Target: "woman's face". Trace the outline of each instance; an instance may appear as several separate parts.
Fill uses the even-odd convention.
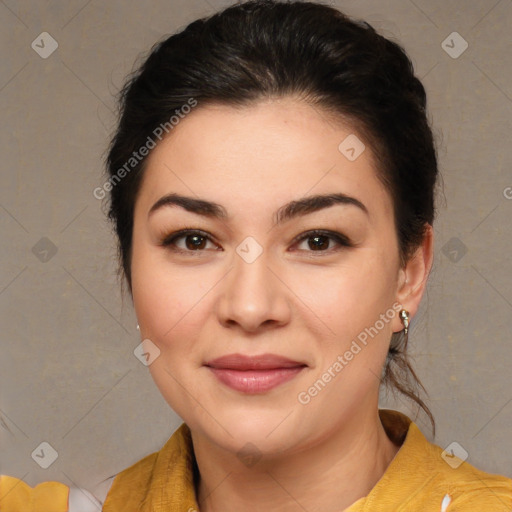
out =
[[[135,209],[131,273],[134,304],[142,336],[151,354],[159,354],[148,368],[165,399],[194,432],[235,453],[250,441],[262,453],[293,451],[313,443],[376,412],[380,377],[392,332],[403,328],[397,314],[400,305],[414,312],[416,305],[403,300],[404,271],[400,269],[391,198],[376,176],[370,147],[362,148],[349,127],[330,123],[321,111],[290,97],[238,109],[222,105],[197,107],[151,152]],[[236,361],[207,366],[213,359],[234,354],[252,356],[271,354],[289,359],[291,368],[280,362],[266,365],[267,370],[233,368]],[[170,201],[171,193],[217,205],[215,209],[202,203],[193,212]],[[319,201],[299,205],[310,197],[336,194],[349,199],[330,203]],[[186,229],[195,231],[172,240],[173,233]],[[306,234],[313,230],[324,230],[328,234]],[[298,207],[286,207],[298,200]]]

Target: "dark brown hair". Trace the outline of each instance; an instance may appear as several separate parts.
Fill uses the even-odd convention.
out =
[[[426,113],[426,94],[422,83],[415,77],[412,64],[402,46],[377,33],[368,23],[352,19],[333,7],[313,2],[257,0],[234,5],[207,18],[194,21],[181,31],[156,44],[142,64],[127,80],[119,95],[120,121],[111,142],[107,162],[110,184],[110,218],[114,224],[119,244],[120,265],[131,290],[130,270],[134,206],[144,170],[145,158],[126,164],[153,137],[159,126],[169,126],[169,120],[193,99],[199,106],[211,103],[219,103],[242,107],[263,98],[294,95],[348,122],[376,154],[377,173],[392,197],[401,265],[405,264],[422,241],[428,224],[432,225],[435,213],[434,198],[438,172],[436,150]],[[418,387],[423,388],[409,362],[403,333],[395,333],[392,338],[382,380],[414,401],[428,414],[435,432],[435,425],[431,412],[418,395]]]

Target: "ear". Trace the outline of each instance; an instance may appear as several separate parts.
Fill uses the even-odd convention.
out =
[[[427,223],[424,237],[422,243],[416,250],[404,267],[399,270],[397,293],[397,302],[403,306],[401,307],[409,312],[410,320],[414,317],[418,310],[420,302],[426,288],[427,280],[433,263],[434,245],[434,238],[432,226]],[[397,332],[403,329],[403,325],[397,314],[392,331]]]

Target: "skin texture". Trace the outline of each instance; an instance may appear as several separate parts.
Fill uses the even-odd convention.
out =
[[[201,511],[221,510],[340,511],[369,493],[399,449],[387,438],[378,416],[379,380],[392,333],[404,328],[393,306],[397,302],[415,316],[432,262],[432,228],[405,268],[400,268],[391,197],[376,176],[370,146],[354,161],[349,161],[337,148],[352,131],[346,124],[333,122],[319,110],[298,99],[292,97],[264,100],[242,108],[221,105],[198,106],[151,152],[135,208],[131,272],[134,304],[143,339],[150,339],[161,353],[148,368],[164,398],[190,427],[201,478],[197,489]],[[252,355],[274,353],[308,364],[295,378],[263,394],[248,395],[223,385],[203,363],[231,352]],[[287,202],[309,195],[340,192],[358,199],[367,207],[368,215],[355,206],[338,204],[274,226],[272,213]],[[346,352],[358,335],[390,310],[396,314],[308,404],[299,403],[298,394],[307,390]],[[226,208],[228,218],[211,219],[174,206],[165,206],[147,215],[154,203],[171,192],[216,202]],[[325,248],[317,249],[310,237],[294,243],[295,237],[313,229],[332,230],[348,237],[353,247],[342,246],[333,239],[322,239]],[[200,229],[208,234],[199,251],[183,237],[167,248],[161,243],[169,234],[185,228]],[[249,264],[235,250],[250,235],[264,252]],[[248,466],[236,454],[247,445],[260,457],[256,463]]]

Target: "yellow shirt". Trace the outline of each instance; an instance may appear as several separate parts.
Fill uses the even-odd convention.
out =
[[[344,512],[512,512],[512,479],[483,472],[445,452],[440,447],[429,442],[413,421],[397,411],[380,410],[380,418],[389,437],[401,447],[381,478],[367,496],[356,501]],[[161,450],[142,459],[116,476],[103,505],[103,512],[192,512],[200,510],[195,496],[195,481],[197,474],[190,431],[184,422],[170,438]],[[64,503],[67,497],[64,485],[53,482],[43,483],[32,490],[22,482],[10,477],[0,477],[0,512],[71,512]],[[49,486],[46,493],[41,492],[45,485]],[[49,497],[53,491],[55,497]]]

